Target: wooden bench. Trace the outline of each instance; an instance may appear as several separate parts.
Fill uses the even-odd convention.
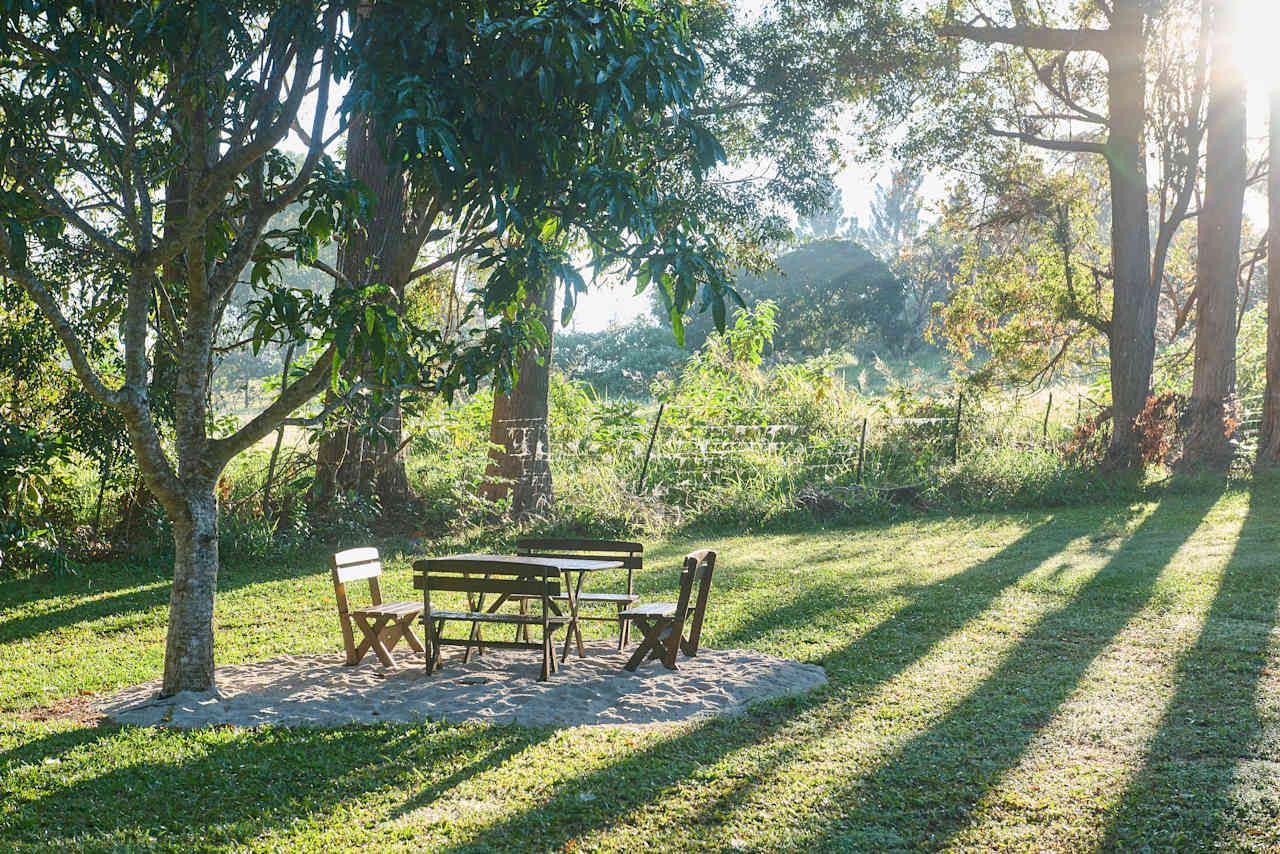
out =
[[[402,637],[414,651],[424,652],[424,647],[413,631],[412,622],[424,610],[415,602],[402,601],[382,602],[379,580],[382,570],[377,548],[364,547],[342,551],[331,556],[331,573],[346,656],[346,665],[356,666],[371,649],[382,664],[389,667],[396,664],[389,653]],[[371,604],[366,607],[350,609],[346,589],[347,583],[367,578],[369,584]],[[352,626],[353,620],[363,634],[359,646],[355,642]]]
[[[638,602],[639,597],[633,593],[633,573],[643,567],[643,545],[636,542],[589,539],[561,538],[519,539],[516,544],[518,555],[530,557],[560,557],[578,559],[614,558],[621,561],[626,572],[626,593],[581,592],[582,574],[578,579],[579,589],[575,591],[578,605],[604,605],[616,608],[616,615],[592,616],[579,613],[578,619],[619,623],[618,650],[622,651],[629,640],[629,620],[622,615],[626,609]],[[566,592],[555,598],[561,602],[569,600]],[[580,631],[575,627],[579,646],[582,641]],[[525,604],[521,602],[521,612],[525,612]]]
[[[716,558],[715,551],[700,550],[686,556],[680,573],[678,601],[642,604],[628,609],[622,613],[640,628],[645,636],[639,647],[624,666],[626,670],[634,672],[645,659],[660,659],[668,669],[675,670],[677,653],[682,651],[689,657],[696,657]],[[692,593],[696,582],[698,588],[695,600]],[[686,625],[690,631],[685,636]]]
[[[422,610],[427,639],[426,673],[431,674],[439,665],[442,646],[465,646],[464,661],[473,647],[542,650],[543,658],[539,681],[544,681],[559,668],[552,648],[554,631],[571,620],[554,601],[560,594],[559,570],[555,564],[531,558],[491,556],[459,556],[415,561],[414,586],[423,591],[424,601]],[[541,626],[542,634],[540,641],[498,641],[480,641],[477,629],[481,623],[514,625],[527,631],[530,626]],[[445,592],[466,594],[466,610],[446,610],[432,605],[432,594]],[[520,597],[521,601],[536,600],[540,605],[540,613],[499,613],[498,609],[512,597]],[[443,638],[444,625],[449,621],[468,622],[472,627],[466,639]],[[487,609],[484,605],[484,597],[495,597]]]

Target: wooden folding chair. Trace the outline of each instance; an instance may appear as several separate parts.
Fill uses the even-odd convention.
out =
[[[577,604],[613,606],[618,613],[604,616],[578,614],[578,620],[617,622],[619,627],[618,650],[622,651],[629,640],[630,621],[623,616],[623,612],[638,601],[633,589],[633,573],[643,567],[643,545],[637,542],[565,538],[519,539],[516,544],[518,555],[532,557],[560,557],[580,559],[619,559],[626,571],[626,593],[575,591]],[[557,601],[567,601],[567,592],[556,597]],[[521,613],[526,611],[525,603],[521,601]],[[582,640],[579,631],[578,642]]]
[[[423,645],[412,629],[412,623],[424,609],[419,603],[406,601],[382,602],[379,580],[382,570],[378,552],[372,546],[347,550],[334,554],[331,559],[331,571],[346,656],[346,664],[352,666],[358,664],[371,649],[382,664],[389,667],[396,664],[390,653],[402,637],[414,651],[426,653]],[[371,604],[366,607],[350,609],[346,592],[347,583],[367,578],[369,584]],[[355,642],[352,622],[361,630],[362,639],[358,646]]]
[[[634,622],[644,635],[641,645],[625,664],[625,669],[634,672],[645,659],[660,659],[667,669],[676,670],[676,654],[682,651],[689,657],[696,657],[716,558],[715,551],[699,550],[685,557],[680,577],[678,601],[674,603],[649,603],[636,606],[623,611],[621,615]],[[698,585],[696,600],[691,604],[695,581]],[[688,635],[684,633],[687,624],[689,630]]]
[[[423,615],[428,647],[426,670],[429,675],[438,667],[442,646],[464,646],[468,655],[473,646],[512,649],[541,650],[543,658],[539,681],[546,681],[558,668],[553,648],[553,632],[570,621],[570,617],[562,612],[553,600],[560,593],[559,570],[554,564],[527,558],[471,555],[420,560],[414,563],[414,586],[424,591]],[[475,628],[479,623],[516,625],[520,627],[541,625],[542,636],[539,641],[501,641],[480,641]],[[526,597],[541,603],[540,614],[499,613],[498,609],[511,597]],[[467,611],[445,610],[432,603],[432,594],[442,592],[466,594]],[[443,633],[446,621],[470,622],[472,627],[466,639],[444,638]],[[495,601],[486,609],[483,604],[485,595],[492,595]]]

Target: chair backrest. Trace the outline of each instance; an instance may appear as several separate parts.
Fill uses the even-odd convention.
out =
[[[560,594],[559,570],[555,564],[534,558],[497,560],[493,559],[462,557],[417,560],[413,565],[415,572],[414,587],[424,590],[425,607],[430,610],[430,595],[434,592],[457,592],[469,594],[493,594],[497,596],[536,596],[549,599]]]
[[[698,647],[716,559],[716,552],[709,550],[699,550],[685,556],[680,579],[680,589],[677,607],[677,619],[680,623],[677,632],[687,621],[689,644],[692,650],[689,654],[695,654]],[[695,583],[697,588],[696,598],[694,598]]]
[[[369,579],[371,603],[379,606],[382,602],[379,581],[382,569],[378,551],[372,547],[360,547],[336,553],[330,558],[331,572],[340,616],[345,617],[349,611],[345,587],[348,582]]]

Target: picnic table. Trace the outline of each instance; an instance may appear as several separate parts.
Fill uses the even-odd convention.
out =
[[[576,640],[579,657],[585,657],[579,622],[579,598],[586,576],[593,572],[623,568],[626,563],[620,558],[605,558],[595,559],[559,556],[523,556],[464,553],[429,559],[429,565],[435,570],[475,571],[476,575],[486,575],[485,569],[497,570],[506,567],[516,572],[523,568],[536,568],[562,576],[564,580],[564,595],[560,600],[567,604],[566,638],[561,660],[567,659],[570,643]],[[486,609],[484,601],[485,593],[480,591],[478,601],[468,591],[468,606],[473,613],[496,614],[499,608],[517,594],[495,591],[496,599]],[[485,643],[480,632],[480,620],[473,620],[470,640],[479,652],[483,652]],[[546,603],[557,616],[564,616],[553,599]],[[470,655],[470,643],[463,658]]]

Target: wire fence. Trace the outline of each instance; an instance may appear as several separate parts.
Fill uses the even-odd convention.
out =
[[[703,424],[663,419],[661,408],[654,421],[633,423],[594,433],[577,425],[563,426],[558,435],[546,436],[538,424],[515,420],[501,423],[510,447],[522,461],[522,477],[530,481],[591,466],[607,465],[626,479],[635,493],[657,489],[678,495],[718,483],[749,478],[784,478],[795,484],[836,484],[891,488],[928,480],[940,469],[963,459],[967,450],[977,446],[1027,450],[1060,448],[1068,442],[1085,410],[1082,400],[1010,401],[1005,406],[969,407],[957,396],[951,404],[929,404],[925,414],[898,415],[879,409],[810,424]]]

